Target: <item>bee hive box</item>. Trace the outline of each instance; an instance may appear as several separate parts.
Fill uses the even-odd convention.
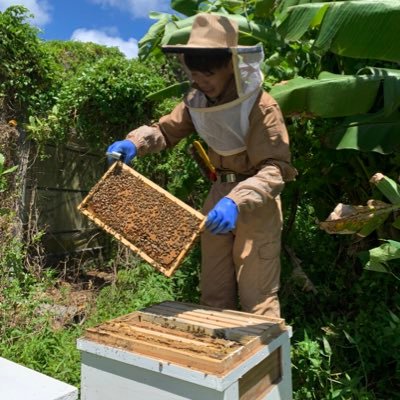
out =
[[[167,276],[171,276],[179,266],[201,231],[205,223],[205,216],[195,210],[123,163],[115,162],[94,187],[78,207],[81,212],[132,250],[157,269]]]
[[[253,400],[258,399],[291,400],[290,347],[289,342],[290,328],[280,319],[234,311],[218,309],[191,304],[174,302],[164,302],[112,320],[86,330],[84,337],[78,340],[78,347],[82,352],[82,388],[83,400],[116,398],[129,399],[133,397],[159,399],[190,399]],[[120,387],[126,387],[126,393],[116,393]],[[92,390],[95,385],[102,387],[97,389],[97,394]],[[114,379],[115,383],[114,389],[109,385]],[[116,362],[121,362],[124,367],[119,368]],[[109,364],[104,359],[112,359]],[[98,397],[100,392],[105,397]],[[128,376],[131,381],[126,383]]]

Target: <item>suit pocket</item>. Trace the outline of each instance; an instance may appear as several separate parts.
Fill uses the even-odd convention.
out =
[[[279,241],[276,241],[272,242],[266,243],[260,246],[259,251],[259,255],[260,259],[265,260],[270,260],[275,258],[279,256],[280,255],[281,247],[281,242]]]

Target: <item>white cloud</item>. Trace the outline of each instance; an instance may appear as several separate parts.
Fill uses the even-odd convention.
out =
[[[114,47],[118,47],[121,52],[124,53],[127,58],[136,58],[138,54],[138,47],[137,40],[132,38],[126,41],[116,36],[111,36],[106,32],[116,32],[115,28],[108,28],[104,31],[96,30],[92,30],[81,28],[74,31],[71,37],[71,41],[72,40],[83,42],[91,42],[96,43],[102,45]]]
[[[32,20],[32,24],[39,26],[43,26],[50,22],[51,17],[50,14],[50,8],[49,4],[47,0],[0,0],[0,11],[3,11],[10,6],[15,5],[21,5],[27,8],[34,16]]]
[[[150,11],[166,12],[171,9],[168,4],[169,2],[165,0],[91,0],[92,2],[100,5],[105,6],[115,7],[125,11],[129,12],[133,18],[147,18]]]

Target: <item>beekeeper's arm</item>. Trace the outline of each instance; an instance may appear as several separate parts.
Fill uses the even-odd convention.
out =
[[[127,135],[127,139],[133,143],[137,149],[137,154],[140,156],[145,154],[158,152],[168,147],[172,147],[177,144],[180,140],[187,136],[195,130],[189,114],[183,102],[180,102],[171,113],[160,118],[159,122],[150,126],[144,125],[132,131]]]
[[[235,202],[240,210],[250,210],[262,205],[270,199],[279,195],[283,189],[286,181],[294,180],[297,173],[296,169],[290,164],[289,138],[282,114],[276,102],[271,103],[271,97],[266,93],[264,93],[258,105],[254,107],[250,115],[250,124],[249,133],[247,137],[247,151],[249,159],[252,165],[256,167],[257,173],[253,176],[239,183],[227,196]]]

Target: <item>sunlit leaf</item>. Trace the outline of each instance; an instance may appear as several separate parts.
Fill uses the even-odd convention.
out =
[[[159,20],[151,26],[146,34],[142,37],[138,43],[139,51],[139,56],[142,58],[146,58],[150,53],[154,53],[161,41],[161,39],[164,33],[164,27],[168,22],[171,17],[167,14],[162,14],[158,13],[156,14],[152,14],[152,17]]]
[[[376,262],[368,261],[365,266],[364,268],[367,270],[386,273],[388,272],[387,268],[382,264],[378,262]]]
[[[284,21],[279,27],[279,31],[286,40],[298,40],[306,33],[309,28],[319,25],[323,17],[329,6],[329,3],[322,5],[320,2],[315,4],[308,4],[304,6],[301,5],[288,9],[288,13],[289,13]]]
[[[18,166],[14,166],[12,167],[11,167],[1,172],[1,175],[5,175],[6,174],[11,173],[17,170]]]
[[[323,338],[323,344],[326,355],[331,356],[332,354],[331,346],[330,345],[328,341],[324,335]]]

